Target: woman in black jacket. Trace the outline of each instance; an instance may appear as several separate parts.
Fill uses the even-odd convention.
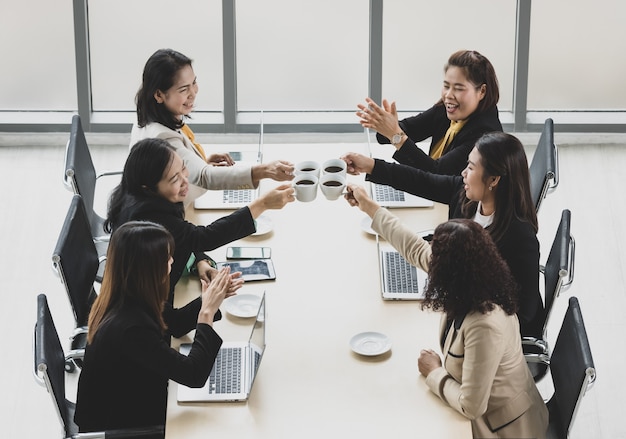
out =
[[[518,314],[522,336],[540,336],[543,305],[539,290],[539,244],[536,236],[538,229],[537,217],[530,193],[528,164],[523,146],[515,136],[501,132],[484,134],[476,143],[469,156],[466,166],[461,175],[451,176],[430,173],[404,165],[387,162],[351,153],[344,156],[349,165],[349,171],[354,174],[365,172],[367,180],[387,185],[431,200],[449,205],[449,218],[471,218],[488,230],[521,289]]]
[[[368,97],[365,104],[359,104],[357,114],[363,127],[377,130],[377,141],[382,144],[391,143],[396,149],[393,158],[400,163],[437,174],[458,175],[465,166],[468,155],[477,139],[486,132],[503,131],[498,115],[499,85],[493,66],[487,58],[475,51],[461,50],[452,54],[444,68],[444,79],[440,99],[434,106],[422,113],[399,121],[395,102],[382,101],[382,108]],[[415,143],[431,138],[429,154],[424,153]]]
[[[167,326],[174,323],[163,315],[162,311],[169,294],[169,276],[175,244],[172,236],[163,226],[148,222],[130,222],[118,227],[112,235],[108,250],[108,258],[100,292],[92,307],[89,318],[88,342],[78,386],[78,393],[74,420],[82,432],[165,425],[168,379],[187,386],[200,387],[205,384],[223,340],[213,329],[213,318],[224,298],[234,294],[241,285],[241,281],[233,285],[228,267],[220,270],[209,284],[202,279],[201,305],[196,317],[196,332],[189,356],[182,355],[170,347],[164,337]]]
[[[206,260],[210,259],[202,252],[213,250],[228,243],[256,232],[255,220],[267,209],[280,209],[288,203],[295,200],[294,190],[290,184],[281,185],[261,196],[243,208],[206,226],[199,226],[186,221],[183,202],[189,189],[188,176],[185,164],[172,146],[166,140],[150,138],[139,141],[133,146],[125,164],[120,185],[115,189],[110,197],[105,227],[113,231],[127,221],[136,220],[151,221],[162,225],[174,236],[173,262],[170,277],[170,295],[164,311],[166,315],[174,311],[188,313],[187,325],[169,325],[169,333],[176,337],[182,336],[191,330],[200,306],[199,298],[180,310],[172,309],[174,287],[182,275],[191,255],[195,256],[198,273],[202,279],[209,281],[216,272]]]

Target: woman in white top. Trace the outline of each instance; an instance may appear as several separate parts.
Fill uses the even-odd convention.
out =
[[[185,120],[193,110],[198,87],[192,64],[192,60],[179,52],[169,49],[159,49],[147,60],[143,73],[142,84],[136,96],[137,122],[132,128],[130,146],[145,138],[160,138],[169,142],[186,164],[189,174],[190,189],[186,202],[190,202],[201,195],[208,189],[250,189],[258,186],[261,179],[269,178],[279,181],[288,181],[293,179],[293,164],[282,160],[250,166],[231,167],[234,162],[228,154],[206,154],[201,145],[196,142],[193,131],[185,124]]]

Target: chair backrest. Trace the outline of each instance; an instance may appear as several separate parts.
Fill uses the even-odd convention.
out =
[[[35,370],[37,380],[43,382],[52,399],[56,411],[62,426],[63,438],[69,439],[88,438],[93,439],[97,438],[126,439],[131,438],[152,439],[164,437],[164,425],[159,425],[131,428],[117,429],[86,433],[78,433],[79,428],[74,422],[75,404],[66,398],[65,377],[65,357],[45,294],[39,294],[37,298],[37,318],[34,330],[34,343],[33,343]]]
[[[37,298],[37,320],[34,337],[34,350],[36,370],[38,375],[44,382],[47,389],[51,396],[64,431],[64,437],[69,437],[76,433],[78,429],[73,420],[75,405],[65,398],[65,358],[63,349],[59,340],[58,334],[51,315],[45,294],[39,294]]]
[[[547,405],[550,413],[550,437],[566,438],[573,422],[581,400],[589,386],[595,381],[596,373],[587,335],[579,303],[577,297],[571,297],[565,316],[550,359],[550,369],[554,386],[554,393]]]
[[[89,222],[92,237],[97,237],[106,235],[102,227],[103,220],[94,210],[95,191],[97,176],[96,172],[81,123],[80,116],[74,114],[72,121],[69,141],[67,145],[65,169],[65,178],[70,184],[75,194],[82,195]]]
[[[558,157],[557,148],[554,142],[554,127],[552,119],[549,118],[545,121],[543,130],[529,167],[531,195],[535,206],[536,211],[538,211],[541,203],[549,190],[554,190],[558,184]]]
[[[573,281],[574,273],[575,242],[570,230],[571,226],[571,211],[565,208],[562,212],[561,219],[548,257],[544,269],[544,278],[545,282],[544,297],[545,304],[543,329],[544,333],[555,298],[559,295],[561,291],[569,287]]]
[[[72,199],[52,257],[53,266],[58,273],[64,285],[70,301],[76,322],[76,327],[83,327],[87,326],[88,315],[96,295],[94,284],[99,265],[99,257],[91,235],[85,207],[81,195],[74,195]]]

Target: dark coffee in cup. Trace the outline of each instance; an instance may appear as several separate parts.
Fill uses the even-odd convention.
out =
[[[312,185],[315,183],[311,180],[301,180],[296,183],[298,185]]]
[[[344,183],[337,181],[331,180],[323,183],[324,186],[333,187],[343,186],[341,185]]]
[[[314,171],[314,168],[308,167],[306,168],[302,168],[301,171],[305,172],[309,172]]]
[[[330,173],[337,173],[342,171],[344,169],[338,166],[329,166],[325,168],[325,172]]]

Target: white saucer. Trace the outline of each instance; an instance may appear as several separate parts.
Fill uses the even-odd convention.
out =
[[[355,353],[366,356],[373,356],[380,355],[390,350],[392,345],[391,340],[384,334],[376,332],[364,332],[356,335],[351,338],[350,343],[351,348]]]
[[[260,236],[268,233],[273,230],[273,223],[270,218],[264,215],[261,215],[255,220],[256,232],[251,235],[254,236]]]
[[[247,318],[256,317],[261,303],[262,298],[260,296],[252,294],[238,294],[223,301],[224,308],[228,313],[236,317]]]
[[[364,216],[360,222],[360,226],[363,231],[367,233],[372,235],[376,235],[377,234],[372,228],[372,219],[368,216]]]

